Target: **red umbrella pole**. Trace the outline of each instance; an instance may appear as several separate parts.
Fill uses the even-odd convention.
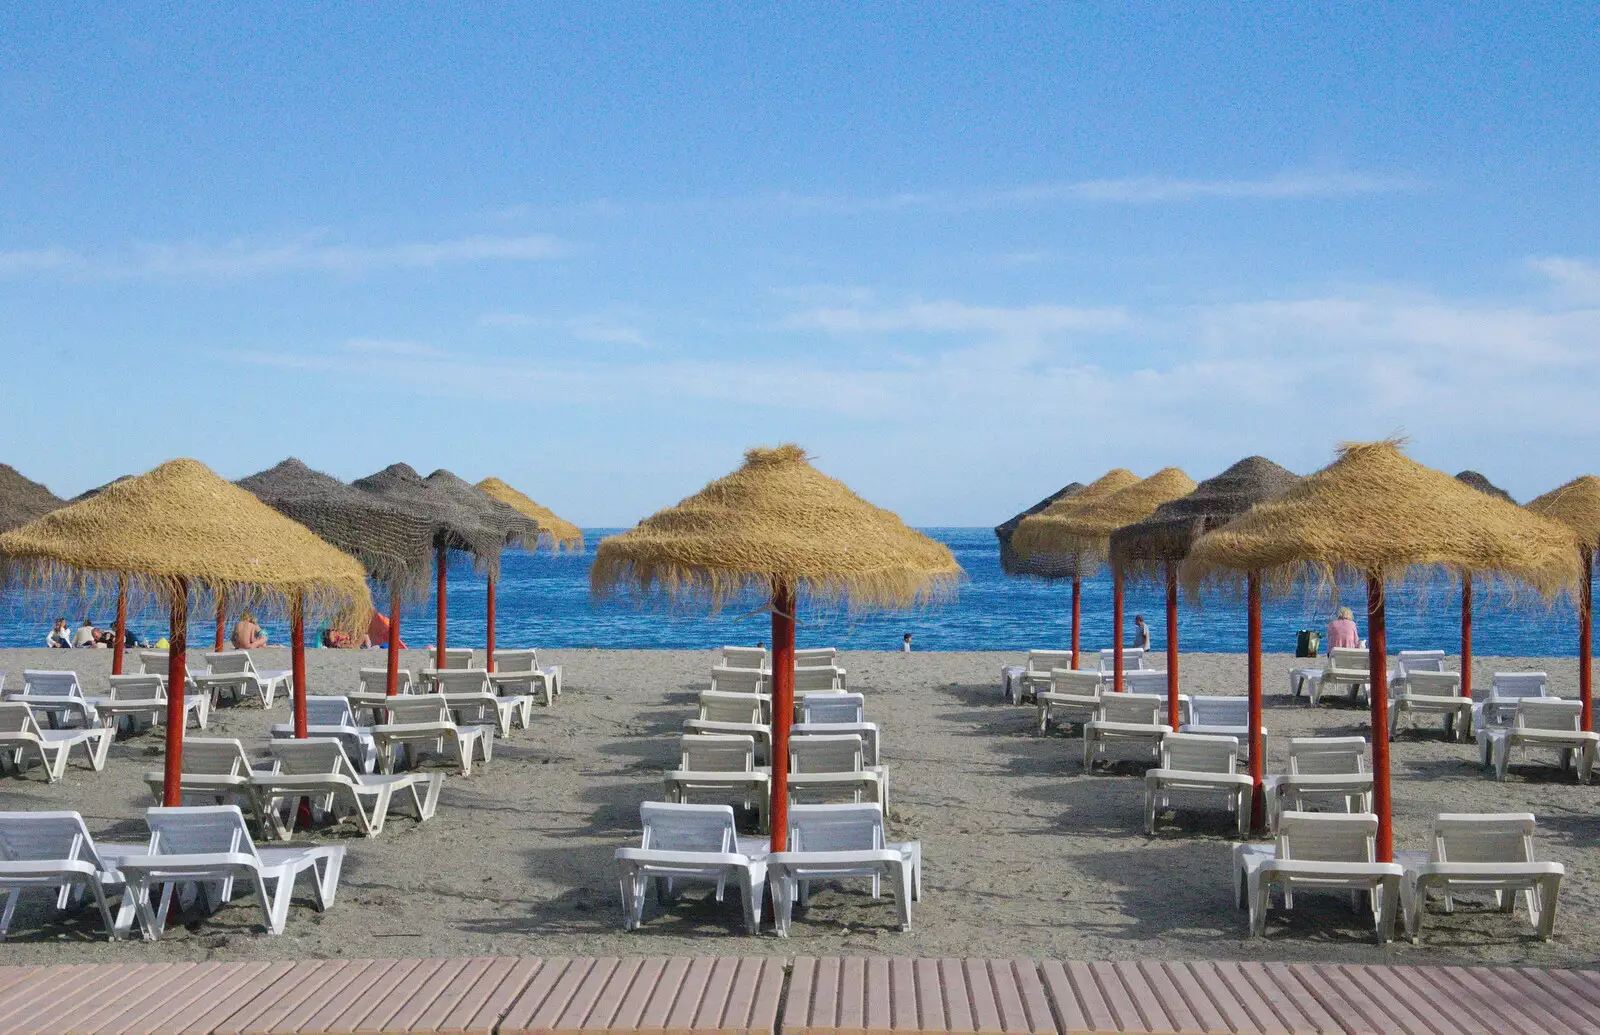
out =
[[[1252,570],[1247,577],[1247,669],[1249,774],[1252,781],[1251,830],[1260,831],[1265,825],[1265,798],[1263,782],[1264,756],[1262,732],[1263,725],[1261,603],[1260,573]]]
[[[447,594],[447,551],[442,547],[437,550],[436,565],[436,651],[435,668],[445,669]]]
[[[1593,730],[1592,689],[1592,608],[1593,550],[1590,546],[1582,550],[1583,571],[1579,599],[1579,641],[1578,645],[1579,663],[1579,687],[1581,703],[1581,728],[1586,731]]]
[[[1179,727],[1179,648],[1177,610],[1177,576],[1175,563],[1168,561],[1166,565],[1166,630],[1168,714],[1169,723],[1175,732]]]
[[[226,616],[226,591],[219,588],[217,594],[215,617],[215,629],[213,651],[223,651]]]
[[[165,807],[181,806],[181,786],[183,743],[186,720],[186,642],[188,622],[188,584],[185,578],[179,577],[173,581],[169,625],[169,649],[165,763],[162,802]]]
[[[291,662],[293,686],[293,715],[294,737],[302,739],[308,738],[307,707],[308,686],[307,682],[304,634],[304,609],[303,594],[297,592],[291,607]]]
[[[1371,714],[1374,781],[1374,805],[1378,820],[1377,861],[1387,863],[1393,861],[1393,842],[1390,785],[1390,745],[1388,733],[1388,683],[1386,667],[1386,616],[1384,584],[1380,574],[1369,571],[1367,581],[1368,638],[1370,678],[1368,686]]]
[[[114,632],[115,640],[113,648],[112,675],[119,675],[123,674],[124,658],[124,643],[126,636],[127,596],[125,576],[119,576],[115,626]]]
[[[777,852],[786,851],[788,766],[788,740],[794,705],[795,597],[794,588],[785,583],[774,586],[771,621],[772,645],[772,684],[771,801],[769,811],[771,850]]]
[[[400,625],[401,589],[396,581],[389,586],[390,606],[387,653],[386,694],[392,696],[398,693]]]
[[[1113,657],[1114,692],[1123,692],[1124,657],[1123,652],[1123,579],[1120,567],[1114,564],[1112,568],[1113,580],[1113,634],[1114,638]]]
[[[1081,577],[1075,573],[1072,578],[1071,597],[1071,667],[1074,671],[1079,668],[1080,634],[1081,622]]]
[[[496,581],[493,575],[487,577],[486,590],[486,620],[487,628],[486,635],[487,671],[492,673],[494,669],[494,657],[496,646],[495,638],[496,626]]]
[[[1463,573],[1461,609],[1461,677],[1460,688],[1462,697],[1472,697],[1472,670],[1473,596],[1473,582],[1471,572]]]

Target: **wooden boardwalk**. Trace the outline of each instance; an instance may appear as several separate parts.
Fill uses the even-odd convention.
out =
[[[622,1035],[1124,1035],[1585,1035],[1600,1031],[1600,972],[1527,969],[1247,963],[1090,963],[1020,960],[865,958],[478,958],[27,966],[0,967],[0,1035]]]

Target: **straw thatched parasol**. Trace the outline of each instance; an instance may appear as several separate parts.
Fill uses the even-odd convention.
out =
[[[1140,479],[1129,470],[1116,468],[1087,485],[1072,484],[996,529],[1002,545],[1002,567],[1010,574],[1028,574],[1048,578],[1071,578],[1071,666],[1078,668],[1081,624],[1081,587],[1082,573],[1080,559],[1076,554],[1056,554],[1046,551],[1026,553],[1017,549],[1014,539],[1016,527],[1033,515],[1062,516],[1137,483]],[[1008,555],[1013,567],[1006,568]]]
[[[507,546],[537,545],[541,531],[538,523],[517,510],[446,470],[438,469],[428,476],[425,482],[458,500],[462,506],[477,515],[484,525],[502,530]],[[489,571],[486,576],[486,668],[492,672],[494,668],[496,621],[496,593],[497,571]],[[441,636],[440,657],[441,666],[443,645]]]
[[[592,592],[602,599],[622,590],[677,600],[701,599],[714,609],[744,591],[758,591],[770,600],[772,646],[771,848],[778,852],[786,846],[789,726],[792,720],[796,602],[800,589],[817,598],[859,606],[893,608],[917,604],[951,592],[963,573],[948,548],[908,528],[896,515],[864,501],[842,483],[814,469],[799,446],[747,450],[743,466],[674,506],[656,513],[631,530],[600,542],[591,574]]]
[[[584,539],[581,529],[576,525],[560,517],[548,508],[543,506],[498,478],[488,477],[475,484],[476,488],[515,509],[538,526],[539,532],[538,542],[541,546],[547,544],[556,553],[565,549],[580,551],[584,548]]]
[[[1073,482],[997,526],[994,531],[1000,545],[1000,562],[1003,573],[1014,576],[1031,576],[1051,580],[1072,578],[1077,568],[1069,561],[1047,555],[1029,558],[1022,557],[1013,549],[1012,538],[1017,526],[1023,519],[1046,509],[1059,501],[1072,497],[1085,488],[1084,482]]]
[[[458,495],[449,491],[438,482],[429,483],[407,464],[398,463],[352,483],[356,487],[375,494],[427,517],[433,525],[436,557],[436,665],[443,668],[446,641],[447,587],[447,550],[467,552],[474,560],[475,565],[490,575],[497,577],[501,551],[509,535],[505,528],[485,525],[471,506],[464,505]],[[398,633],[391,629],[391,643],[398,639]]]
[[[1472,629],[1474,590],[1473,575],[1471,571],[1460,572],[1461,584],[1461,603],[1460,690],[1461,696],[1471,698],[1473,682],[1472,664],[1473,660]],[[1463,470],[1455,476],[1458,481],[1490,496],[1514,504],[1515,500],[1510,493],[1492,483],[1487,477],[1473,470]]]
[[[89,500],[62,508],[0,536],[0,576],[34,586],[91,590],[111,582],[133,582],[170,601],[171,613],[165,804],[178,805],[184,718],[185,654],[189,590],[193,587],[263,606],[288,606],[294,628],[290,645],[296,648],[296,732],[304,736],[304,698],[303,621],[308,609],[365,621],[372,609],[362,565],[194,460],[180,459],[167,462],[144,475],[114,485]]]
[[[1600,478],[1585,474],[1529,502],[1527,509],[1561,523],[1572,531],[1578,540],[1582,568],[1578,599],[1579,642],[1578,653],[1580,696],[1582,703],[1582,729],[1593,729],[1592,658],[1593,569],[1595,548],[1600,542]]]
[[[1276,497],[1300,480],[1299,476],[1263,457],[1252,456],[1239,461],[1220,474],[1200,483],[1191,494],[1161,504],[1149,517],[1117,529],[1110,538],[1111,563],[1126,576],[1149,579],[1163,574],[1166,585],[1166,626],[1167,634],[1168,718],[1174,729],[1178,728],[1178,689],[1177,566],[1188,554],[1195,540],[1207,531],[1222,526],[1257,504]],[[1251,766],[1260,765],[1258,745],[1252,744]],[[1259,695],[1252,700],[1253,713],[1259,712]]]
[[[21,526],[64,505],[65,501],[55,495],[44,485],[30,480],[8,465],[0,463],[0,532]]]
[[[1578,567],[1573,538],[1565,528],[1408,459],[1394,440],[1342,446],[1336,462],[1196,542],[1181,570],[1188,586],[1245,580],[1250,590],[1253,624],[1258,626],[1260,582],[1281,588],[1308,581],[1326,586],[1342,575],[1366,578],[1376,811],[1379,816],[1379,852],[1381,861],[1392,861],[1387,704],[1385,581],[1441,565],[1464,571],[1493,572],[1516,578],[1544,595],[1559,593],[1574,582]],[[1259,666],[1259,633],[1252,636],[1252,667]]]

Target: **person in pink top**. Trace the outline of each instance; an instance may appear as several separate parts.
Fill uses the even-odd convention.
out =
[[[1353,613],[1349,607],[1340,607],[1335,620],[1329,623],[1327,630],[1327,646],[1330,651],[1334,648],[1356,648],[1361,646],[1358,628],[1353,619]]]

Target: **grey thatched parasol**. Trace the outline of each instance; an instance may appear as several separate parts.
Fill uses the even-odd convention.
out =
[[[65,501],[56,496],[46,487],[25,477],[9,465],[0,464],[0,532],[19,527],[64,505]]]
[[[1073,577],[1077,572],[1076,564],[1069,558],[1046,555],[1024,557],[1012,548],[1012,537],[1018,525],[1025,518],[1041,511],[1061,500],[1076,494],[1086,486],[1080,482],[1073,482],[995,527],[994,531],[1000,545],[1000,565],[1005,574],[1016,576],[1033,576],[1053,581]]]
[[[1511,503],[1516,503],[1515,498],[1507,491],[1497,486],[1481,473],[1471,470],[1464,470],[1455,475],[1456,479],[1484,493]]]

